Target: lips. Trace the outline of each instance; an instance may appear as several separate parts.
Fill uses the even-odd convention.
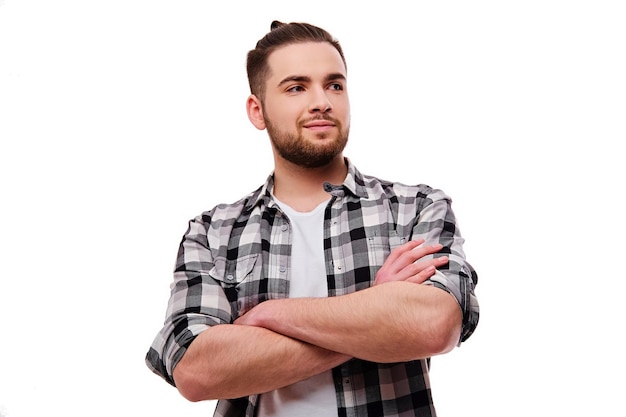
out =
[[[321,129],[333,127],[336,125],[331,121],[325,120],[315,120],[307,122],[303,126],[303,127],[313,129]]]

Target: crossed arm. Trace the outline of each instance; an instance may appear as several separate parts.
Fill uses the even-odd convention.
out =
[[[233,398],[270,391],[299,381],[333,368],[354,357],[377,362],[400,362],[432,356],[450,351],[458,342],[461,326],[461,311],[453,296],[433,286],[419,285],[436,273],[436,269],[448,261],[447,256],[425,260],[420,259],[441,249],[441,245],[421,246],[424,241],[411,241],[394,250],[377,273],[374,287],[339,297],[270,300],[258,305],[231,324],[213,326],[196,337],[174,370],[176,385],[183,396],[192,401],[225,398]]]

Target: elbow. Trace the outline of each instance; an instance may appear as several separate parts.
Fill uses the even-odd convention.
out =
[[[191,402],[199,402],[204,400],[204,399],[192,392],[184,388],[178,388],[179,393],[187,400]]]
[[[455,348],[458,343],[459,335],[460,332],[456,331],[448,330],[437,330],[431,339],[429,346],[430,356],[442,355],[451,351]]]
[[[173,373],[173,377],[175,385],[180,394],[187,400],[191,402],[198,402],[213,399],[211,395],[212,388],[208,379],[199,380],[196,374],[183,364],[179,363],[175,368]]]
[[[178,390],[182,397],[191,402],[199,402],[205,400],[205,398],[204,398],[197,393],[194,389],[184,385],[177,385]]]
[[[430,324],[426,336],[427,341],[424,344],[428,356],[442,355],[451,351],[458,345],[461,334],[463,315],[456,301],[447,300],[447,303],[441,303],[440,307],[433,312],[433,316],[429,320]]]
[[[180,394],[187,400],[191,402],[198,402],[204,400],[196,384],[187,377],[186,377],[182,371],[177,371],[181,368],[178,366],[174,372],[174,377],[175,385]]]
[[[462,313],[459,307],[455,303],[448,308],[434,320],[431,329],[431,334],[429,338],[429,349],[432,356],[444,354],[453,350],[458,344],[460,337],[462,325]]]

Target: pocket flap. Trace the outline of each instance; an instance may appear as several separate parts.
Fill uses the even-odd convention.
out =
[[[223,282],[227,284],[240,284],[252,271],[259,255],[257,254],[251,254],[235,260],[229,260],[225,258],[219,258],[215,259],[213,268],[209,271],[209,275],[215,279]]]

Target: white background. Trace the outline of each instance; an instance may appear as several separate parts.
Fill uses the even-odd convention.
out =
[[[117,0],[0,0],[0,417],[81,416],[209,416],[214,403],[188,403],[144,365],[144,355],[163,321],[176,250],[189,219],[220,202],[231,202],[260,185],[273,168],[268,140],[247,121],[244,104],[247,94],[245,55],[268,30],[271,20],[312,22],[327,29],[343,43],[348,64],[352,112],[351,140],[345,153],[363,172],[408,183],[426,182],[451,194],[466,244],[467,256],[479,272],[480,325],[472,339],[451,354],[433,359],[432,379],[439,416],[624,416],[624,328],[624,143],[626,136],[626,15],[622,1],[458,1],[422,2],[258,1],[240,2]]]

